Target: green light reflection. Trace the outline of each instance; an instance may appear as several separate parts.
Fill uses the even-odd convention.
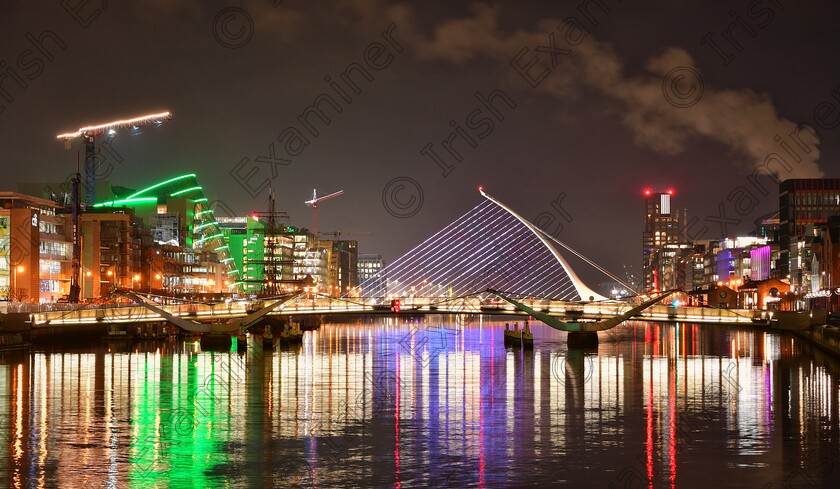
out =
[[[218,364],[230,365],[229,361],[214,359],[215,356],[228,354],[189,353],[172,357],[146,355],[133,366],[140,380],[136,388],[131,430],[133,435],[133,441],[129,455],[130,461],[129,483],[132,488],[197,487],[215,487],[224,480],[211,475],[216,467],[230,462],[222,445],[230,441],[231,373],[229,369],[220,369]]]

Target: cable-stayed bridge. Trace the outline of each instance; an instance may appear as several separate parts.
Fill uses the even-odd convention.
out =
[[[515,296],[544,298],[571,301],[587,301],[607,299],[585,285],[541,230],[483,191],[484,200],[472,209],[387,266],[379,274],[359,284],[359,296],[367,297],[457,297],[483,293],[490,287]]]
[[[554,245],[558,244],[617,281],[621,281],[599,266],[540,230],[508,207],[481,190],[482,202],[387,266],[378,274],[362,283],[348,296],[336,298],[301,294],[261,301],[259,308],[251,300],[216,304],[161,305],[130,291],[138,306],[68,311],[52,311],[33,314],[31,318],[33,328],[106,322],[116,324],[167,321],[192,332],[231,332],[245,330],[257,324],[265,316],[396,314],[391,301],[400,300],[400,314],[488,314],[545,315],[596,320],[620,315],[636,307],[634,303],[609,300],[585,285]],[[732,311],[686,308],[676,311],[662,305],[653,305],[633,316],[646,319],[706,322],[750,323],[753,316]],[[566,331],[583,331],[585,327],[571,326]],[[550,326],[562,329],[548,318],[543,318]]]

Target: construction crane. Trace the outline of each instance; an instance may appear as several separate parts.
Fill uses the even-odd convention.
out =
[[[74,132],[57,135],[57,139],[65,141],[65,149],[69,149],[73,140],[84,140],[85,148],[85,202],[89,205],[93,205],[95,200],[96,166],[97,166],[95,144],[96,137],[105,134],[114,135],[117,129],[128,127],[137,127],[149,124],[159,124],[166,120],[170,120],[173,115],[169,112],[161,112],[107,123],[82,127]]]
[[[173,115],[169,112],[162,112],[108,123],[83,127],[74,132],[57,135],[57,139],[64,141],[66,149],[70,149],[72,141],[81,139],[85,140],[85,202],[90,205],[95,204],[95,186],[97,165],[95,145],[95,138],[106,133],[113,136],[118,128],[135,127],[154,123],[159,124],[166,120],[170,120]],[[80,285],[81,259],[80,253],[81,243],[81,237],[79,220],[80,210],[80,193],[81,175],[77,157],[77,172],[72,180],[73,242],[72,271],[69,298],[69,303],[79,303],[81,291]]]
[[[343,190],[338,191],[318,198],[316,189],[313,189],[312,199],[304,202],[307,206],[311,206],[313,209],[313,234],[317,240],[318,235],[317,226],[317,208],[319,203],[325,200],[337,197],[343,194]]]

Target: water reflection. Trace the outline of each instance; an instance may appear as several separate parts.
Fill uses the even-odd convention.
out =
[[[709,485],[724,487],[834,487],[838,479],[838,364],[787,336],[725,327],[631,323],[601,338],[597,351],[566,350],[565,334],[535,325],[535,351],[503,348],[503,324],[476,321],[462,326],[404,319],[328,325],[306,335],[303,346],[264,352],[255,341],[245,353],[200,351],[195,343],[149,343],[120,352],[99,346],[82,351],[29,352],[0,356],[0,476],[11,487],[312,487],[355,486],[404,487],[495,487],[533,483],[577,487],[686,487]]]

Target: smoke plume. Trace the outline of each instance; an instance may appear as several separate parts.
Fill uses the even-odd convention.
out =
[[[796,123],[779,115],[770,96],[747,89],[716,88],[698,80],[684,80],[680,90],[688,92],[692,82],[698,90],[702,85],[702,95],[693,105],[682,107],[672,105],[663,93],[663,81],[674,68],[688,69],[687,73],[700,73],[691,55],[682,48],[670,47],[649,58],[641,73],[629,74],[610,45],[583,31],[585,37],[576,45],[563,44],[563,36],[557,31],[561,21],[543,21],[532,31],[504,32],[499,26],[501,8],[475,3],[470,17],[446,21],[434,28],[430,36],[415,39],[416,53],[421,59],[445,61],[459,65],[481,57],[507,62],[524,47],[531,49],[546,44],[549,33],[555,32],[558,48],[570,49],[571,53],[560,57],[558,66],[536,89],[557,97],[566,98],[592,92],[602,97],[633,135],[636,143],[661,154],[674,155],[682,151],[689,140],[696,139],[722,144],[751,168],[765,167],[769,155],[780,155],[793,169],[789,172],[777,164],[767,167],[781,179],[822,177],[823,173],[818,166],[819,153],[817,137],[809,130],[799,131],[799,145],[790,135],[798,130]],[[778,142],[785,142],[795,150],[796,157],[785,152]],[[542,65],[549,67],[548,56],[543,54]]]

